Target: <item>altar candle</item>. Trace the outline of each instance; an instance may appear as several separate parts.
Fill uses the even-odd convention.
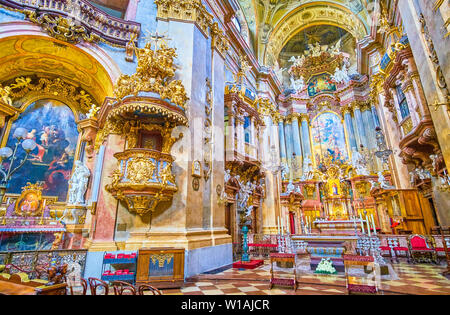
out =
[[[362,218],[361,212],[359,213],[361,224],[362,233],[365,234],[364,225]]]
[[[277,230],[278,234],[281,234],[280,219],[279,215],[277,218]]]
[[[373,214],[371,214],[371,219],[373,224],[374,234],[375,236],[376,234],[376,227]]]
[[[368,217],[367,216],[366,214],[366,220],[368,232],[368,235],[370,238],[371,234],[371,230]]]
[[[284,220],[281,219],[281,234],[284,234]]]

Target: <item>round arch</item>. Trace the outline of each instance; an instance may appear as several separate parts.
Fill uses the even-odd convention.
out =
[[[121,73],[119,68],[111,58],[97,45],[87,43],[83,43],[76,46],[53,38],[45,34],[36,26],[27,22],[10,22],[1,24],[0,39],[0,82],[6,82],[18,77],[23,77],[36,75],[40,77],[59,78],[84,90],[91,95],[97,105],[101,105],[105,97],[112,95],[113,87],[115,81]]]
[[[326,2],[314,2],[300,6],[290,12],[278,22],[269,38],[269,43],[264,53],[264,64],[268,66],[272,66],[283,47],[297,33],[311,26],[320,25],[331,25],[339,27],[345,30],[358,40],[367,35],[367,28],[361,19],[347,8],[337,4]]]

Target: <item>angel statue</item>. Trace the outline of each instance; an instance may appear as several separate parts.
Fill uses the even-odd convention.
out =
[[[69,197],[68,204],[77,205],[75,204],[83,205],[85,204],[84,195],[87,189],[87,185],[89,180],[90,175],[90,171],[88,167],[83,164],[79,159],[75,163],[75,169],[71,178],[69,181],[70,188],[69,189]]]
[[[288,60],[291,62],[292,62],[294,67],[301,67],[305,59],[305,56],[303,55],[301,56],[296,56],[298,57],[293,56]]]
[[[378,183],[379,183],[381,188],[384,189],[395,189],[395,186],[390,185],[390,183],[386,180],[381,171],[379,171],[378,174]]]
[[[338,83],[347,83],[350,79],[348,72],[345,65],[343,65],[341,70],[339,67],[336,67],[334,75],[331,76],[332,79]]]
[[[301,75],[298,80],[297,78],[296,80],[291,76],[290,80],[291,82],[291,87],[297,92],[302,91],[305,86],[303,77]]]
[[[336,43],[335,45],[331,46],[328,50],[329,53],[333,55],[337,55],[340,54],[341,42],[342,39],[339,39]]]

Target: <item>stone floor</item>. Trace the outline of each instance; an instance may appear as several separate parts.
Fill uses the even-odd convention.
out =
[[[346,283],[344,274],[330,275],[319,275],[309,271],[297,273],[298,289],[294,292],[291,288],[275,287],[269,290],[270,267],[267,260],[264,265],[252,270],[239,270],[231,268],[214,273],[202,274],[188,280],[182,288],[178,289],[163,290],[163,294],[170,295],[285,295],[295,295],[322,294],[333,295],[346,294]],[[379,285],[380,294],[390,295],[395,294],[436,295],[450,295],[450,281],[440,274],[446,269],[445,265],[421,264],[415,265],[401,262],[391,265],[398,275],[398,280],[380,280]],[[278,269],[276,274],[292,278],[291,273]]]

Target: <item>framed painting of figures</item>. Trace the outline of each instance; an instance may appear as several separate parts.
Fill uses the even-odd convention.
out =
[[[32,139],[37,143],[36,148],[30,153],[24,166],[14,173],[8,185],[7,192],[10,193],[21,194],[21,187],[25,187],[27,182],[43,182],[44,185],[43,194],[47,196],[57,196],[59,201],[66,201],[68,185],[73,165],[79,135],[73,112],[68,106],[58,101],[46,99],[44,100],[39,100],[31,104],[27,108],[12,125],[7,142],[7,146],[14,147],[16,142],[13,135],[15,129],[21,127],[28,130],[27,138]],[[18,150],[18,158],[16,162],[22,160],[25,156],[24,150]]]

